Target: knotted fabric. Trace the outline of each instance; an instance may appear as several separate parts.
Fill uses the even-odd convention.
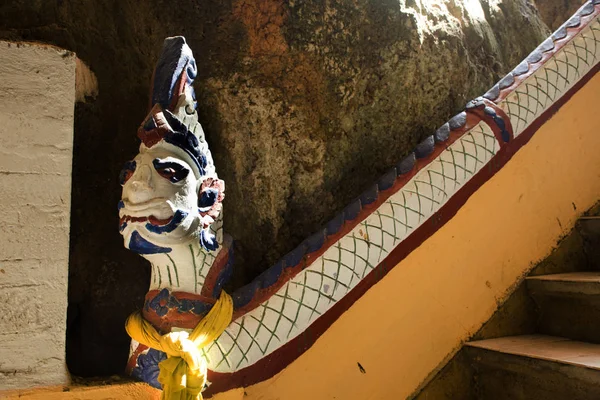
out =
[[[158,380],[161,384],[163,389],[161,400],[202,400],[201,392],[206,382],[207,376],[207,364],[200,351],[203,347],[217,339],[224,331],[230,323],[233,315],[233,305],[232,298],[223,290],[219,299],[207,314],[189,334],[185,331],[173,332],[162,335],[148,322],[144,320],[140,312],[133,313],[126,322],[126,330],[130,337],[138,342],[147,346],[166,353],[169,358],[159,363],[159,373]]]

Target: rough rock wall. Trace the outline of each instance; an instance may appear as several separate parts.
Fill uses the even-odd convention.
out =
[[[216,132],[214,151],[220,171],[227,180],[226,230],[235,233],[243,248],[244,264],[265,268],[331,217],[420,140],[432,132],[464,105],[465,101],[484,92],[507,68],[515,65],[546,36],[547,32],[532,6],[524,2],[506,2],[496,5],[475,1],[429,1],[415,2],[381,1],[363,2],[295,1],[284,5],[277,0],[249,1],[236,2],[233,13],[243,25],[246,35],[239,56],[240,64],[235,73],[224,77],[212,76],[203,82],[200,92],[205,109],[214,111],[216,118],[207,118],[209,132]]]
[[[552,31],[557,29],[570,17],[582,6],[583,1],[579,0],[534,0],[542,19]]]
[[[221,177],[226,181],[225,228],[238,242],[236,273],[232,287],[247,282],[315,231],[417,143],[524,58],[549,32],[529,0],[289,0],[182,1],[175,3],[166,0],[56,1],[17,0],[0,5],[0,38],[32,40],[53,43],[76,52],[98,78],[98,97],[76,107],[72,206],[68,338],[68,365],[78,375],[103,375],[121,372],[126,361],[128,341],[122,325],[128,313],[141,306],[150,272],[142,259],[124,250],[117,229],[116,205],[120,195],[117,177],[122,164],[137,152],[136,129],[147,111],[147,97],[152,69],[165,36],[185,34],[200,66],[197,87],[200,115]]]

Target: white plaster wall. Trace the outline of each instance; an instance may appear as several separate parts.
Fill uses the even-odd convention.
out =
[[[75,58],[73,53],[45,45],[0,42],[0,390],[67,383],[68,377],[65,362],[65,344],[72,151],[75,90]]]

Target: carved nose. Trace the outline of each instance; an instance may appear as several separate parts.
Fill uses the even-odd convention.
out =
[[[127,198],[133,203],[139,203],[144,202],[153,198],[152,173],[148,165],[142,165],[136,170],[129,183],[129,192]]]

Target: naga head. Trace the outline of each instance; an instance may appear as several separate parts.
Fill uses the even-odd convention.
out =
[[[151,110],[136,133],[141,140],[138,156],[126,163],[120,175],[120,182],[123,188],[119,205],[120,231],[123,236],[125,247],[143,255],[162,253],[169,253],[174,245],[198,241],[205,250],[216,250],[218,246],[215,225],[220,223],[221,202],[224,196],[224,182],[218,179],[210,151],[198,120],[194,90],[192,84],[197,72],[196,65],[192,52],[183,37],[172,37],[165,40],[160,58],[155,68],[152,85]]]

